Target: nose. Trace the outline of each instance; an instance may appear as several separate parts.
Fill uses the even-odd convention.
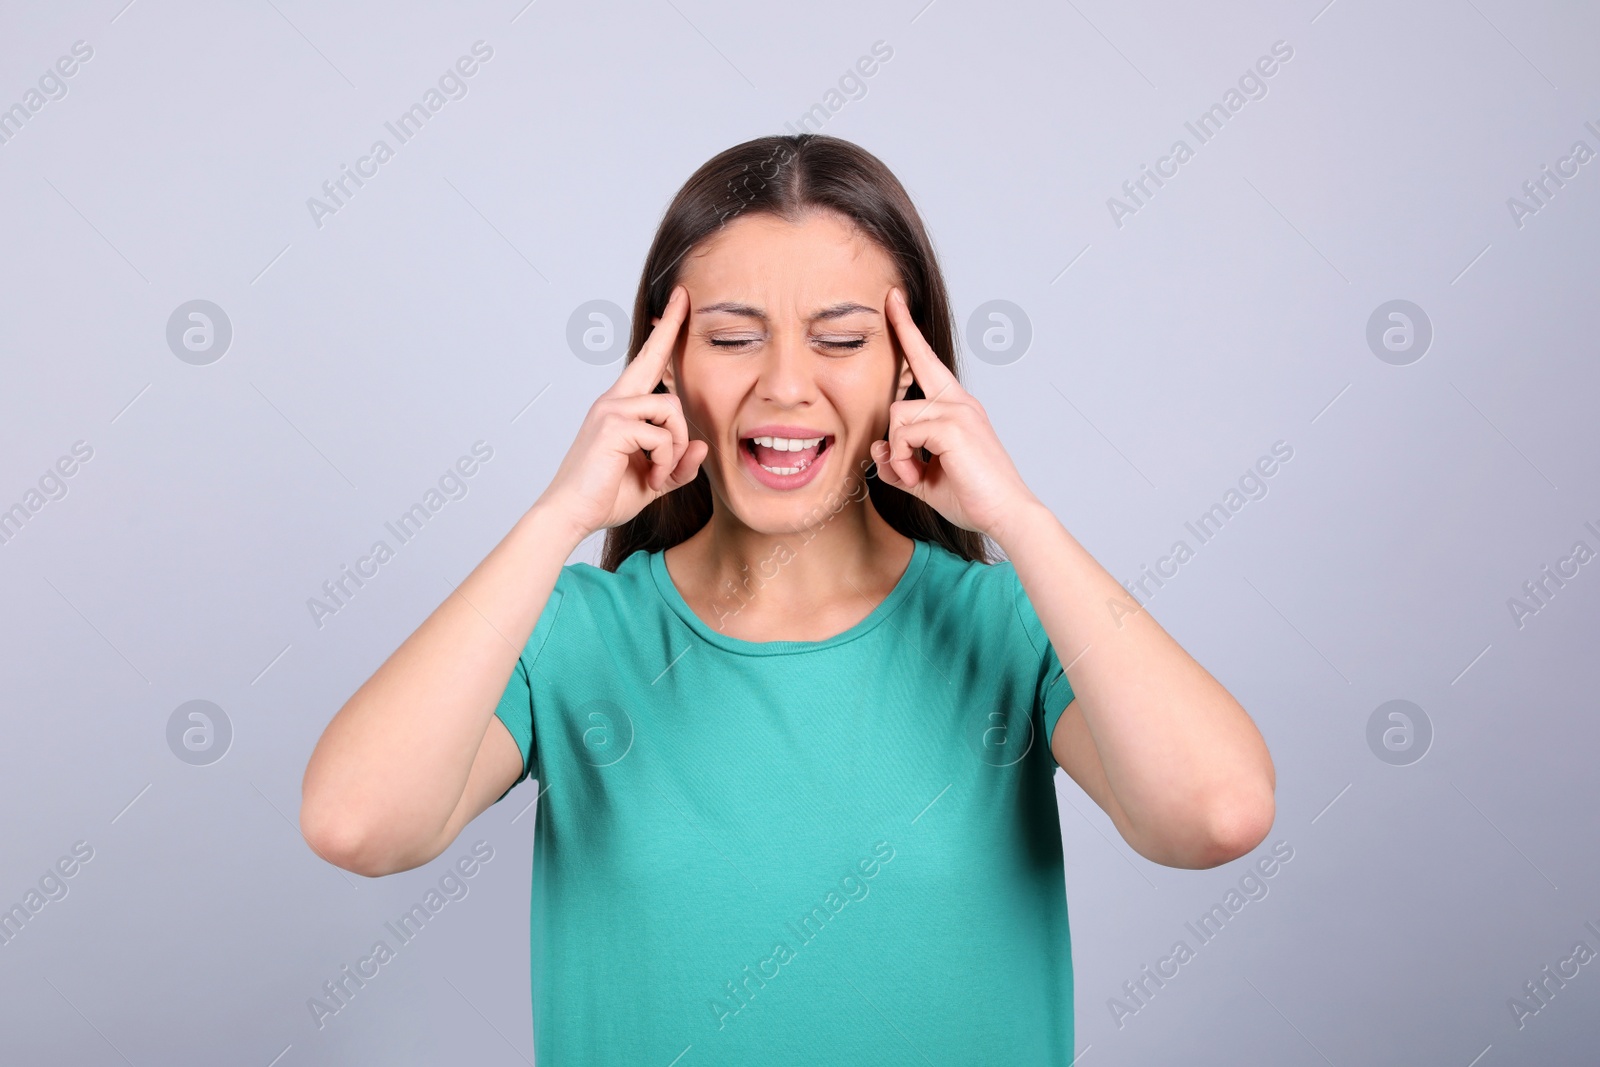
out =
[[[760,398],[777,406],[791,407],[813,401],[815,393],[812,353],[806,347],[803,336],[791,329],[778,329],[763,352],[757,387]]]

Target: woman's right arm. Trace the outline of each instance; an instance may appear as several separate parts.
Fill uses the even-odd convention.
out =
[[[688,294],[678,286],[639,353],[591,408],[547,490],[482,562],[349,699],[329,723],[309,760],[303,780],[300,829],[314,851],[341,868],[373,877],[418,867],[441,854],[465,826],[517,782],[522,770],[521,750],[493,713],[568,557],[587,535],[628,521],[647,504],[694,480],[710,445],[691,440],[677,396],[654,392],[688,311]]]
[[[491,721],[505,686],[568,557],[585,535],[557,511],[537,503],[457,588],[346,702],[324,731],[308,763],[302,785],[301,829],[311,847],[334,865],[371,877],[412,869],[438,856],[467,824],[516,782],[523,771],[520,750],[503,726]]]

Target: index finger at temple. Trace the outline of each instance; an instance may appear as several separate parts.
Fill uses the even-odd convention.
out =
[[[889,302],[891,319],[916,380],[925,396],[932,398],[942,393],[958,391],[961,387],[955,376],[926,341],[913,319],[902,290],[896,289]]]
[[[662,379],[664,370],[674,348],[682,325],[687,315],[688,301],[686,289],[678,285],[673,291],[662,314],[635,358],[625,367],[613,388],[619,395],[636,395],[650,393]]]

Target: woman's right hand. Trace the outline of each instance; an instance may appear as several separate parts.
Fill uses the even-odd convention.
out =
[[[539,501],[575,525],[582,536],[622,524],[637,515],[646,505],[694,480],[710,446],[705,441],[690,441],[679,397],[669,393],[653,393],[673,352],[689,304],[685,287],[675,287],[664,310],[637,356],[625,367],[615,383],[592,404],[573,443]]]

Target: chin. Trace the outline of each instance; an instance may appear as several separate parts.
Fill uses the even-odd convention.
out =
[[[762,470],[748,451],[741,448],[739,464],[723,487],[723,497],[743,525],[762,534],[791,534],[824,525],[852,503],[867,498],[866,470],[871,461],[864,456],[852,465],[841,449],[825,448],[807,468],[789,475]]]

